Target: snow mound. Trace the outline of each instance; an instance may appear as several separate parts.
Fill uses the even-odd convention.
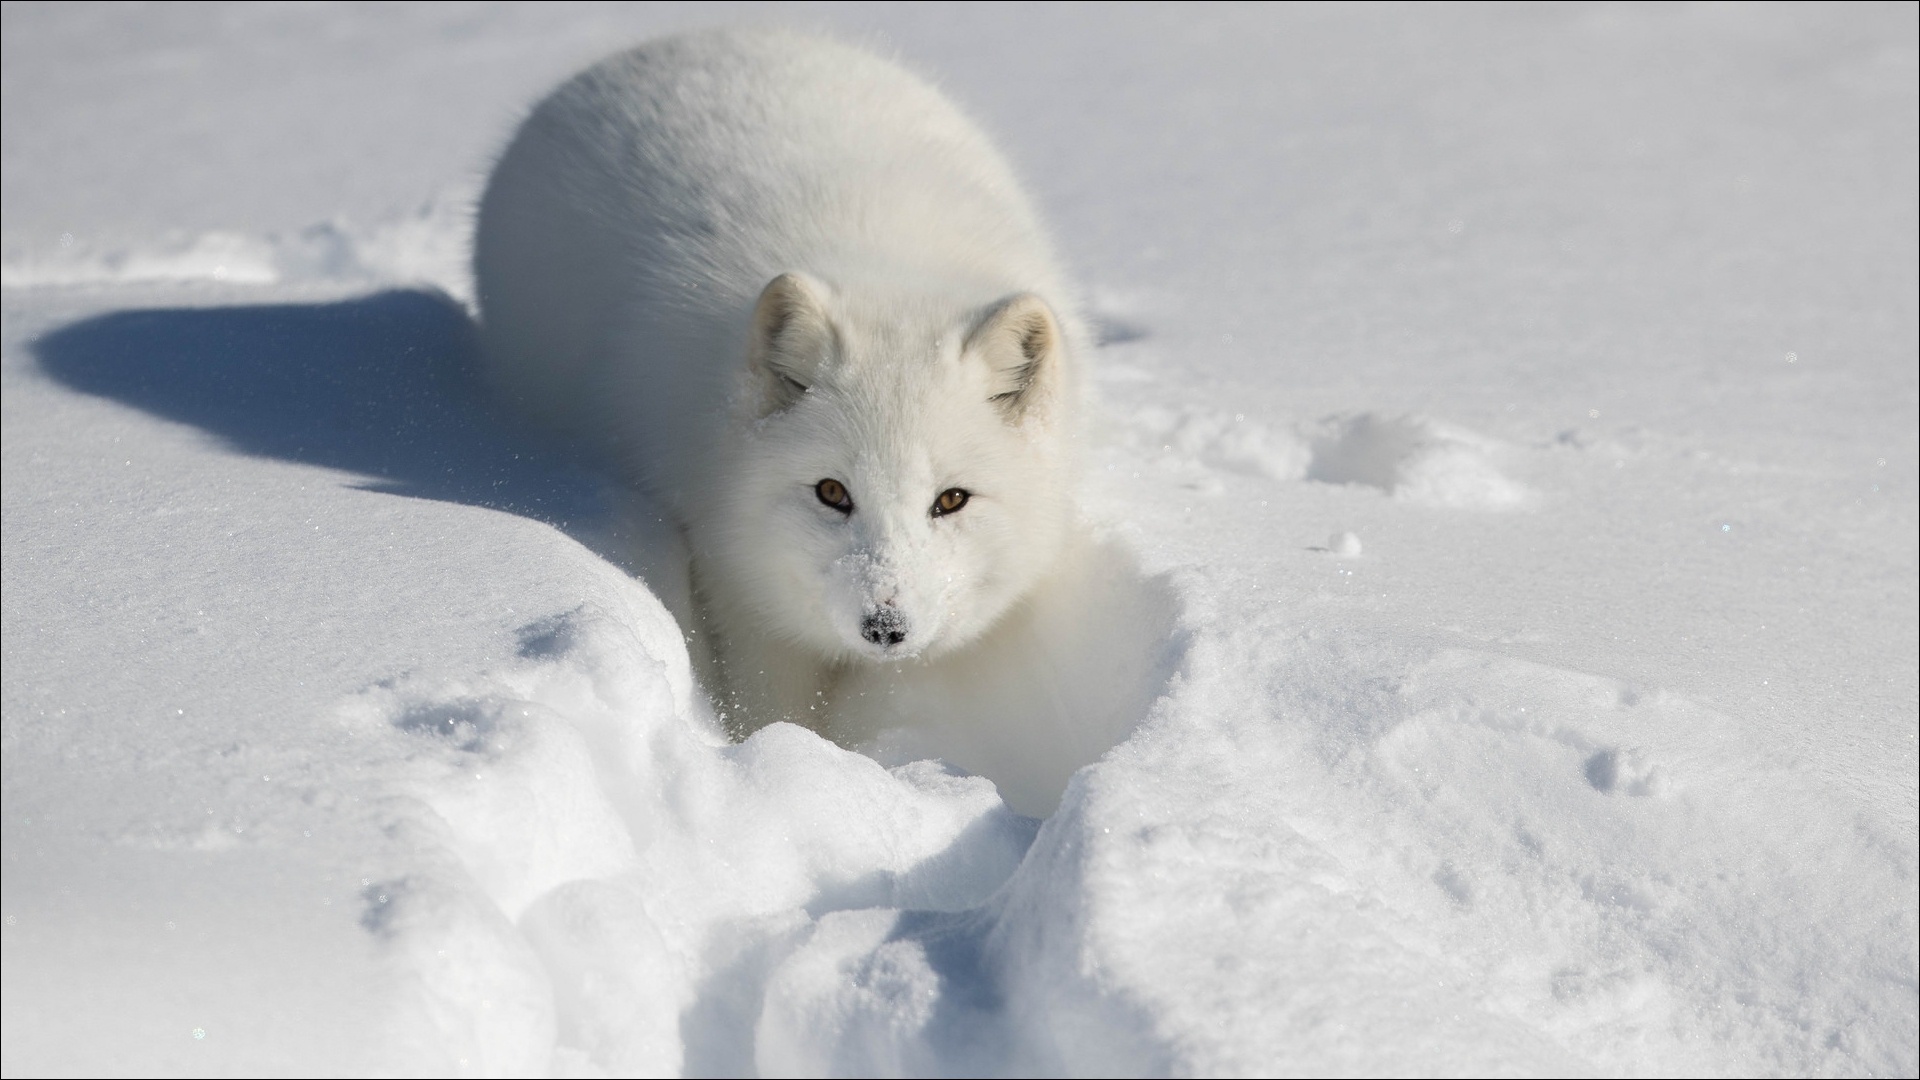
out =
[[[1911,954],[1879,930],[1913,880],[1914,858],[1890,829],[1829,803],[1816,777],[1786,751],[1739,741],[1741,722],[1680,696],[1473,649],[1438,649],[1368,634],[1281,631],[1271,617],[1199,636],[1179,687],[1141,731],[1088,774],[1028,858],[1015,886],[1036,875],[1062,830],[1080,830],[1082,891],[1108,901],[1073,935],[1149,1016],[1158,1045],[1190,1048],[1178,1071],[1233,1076],[1281,1059],[1302,1073],[1453,1071],[1586,1072],[1568,1053],[1628,1071],[1713,1071],[1736,1046],[1787,1071],[1816,1071],[1848,1058],[1911,1067]],[[1775,824],[1754,821],[1749,808],[1762,799],[1782,811]],[[1842,972],[1884,971],[1870,989]],[[1365,1029],[1339,1022],[1364,1011]]]
[[[927,759],[890,767],[784,723],[729,745],[694,688],[680,634],[665,608],[635,584],[617,610],[590,604],[523,625],[514,662],[452,683],[375,685],[345,706],[347,723],[403,733],[414,795],[430,811],[420,836],[445,857],[404,879],[371,884],[363,917],[419,994],[408,1015],[435,1018],[439,1041],[487,1069],[795,1075],[1244,1072],[1283,1057],[1311,1071],[1446,1061],[1450,1070],[1584,1071],[1581,1057],[1709,1069],[1729,1041],[1753,1046],[1802,1023],[1807,1035],[1771,1052],[1812,1069],[1834,1052],[1901,1061],[1883,1034],[1911,1029],[1911,1008],[1896,987],[1903,961],[1870,931],[1891,899],[1856,918],[1839,895],[1855,886],[1891,898],[1915,868],[1890,842],[1835,847],[1817,788],[1790,757],[1762,745],[1729,757],[1738,722],[1679,696],[1486,652],[1292,628],[1269,615],[1215,624],[1182,648],[1182,670],[1134,734],[1073,776],[1046,824],[1010,811],[989,782]],[[1895,978],[1882,992],[1839,993],[1832,973],[1883,967]],[[1759,797],[1789,810],[1802,835],[1751,823],[1743,810]]]
[[[1360,556],[1363,552],[1363,546],[1359,537],[1350,530],[1330,534],[1325,547],[1326,552],[1340,557],[1351,558]]]
[[[252,235],[230,230],[167,234],[141,243],[115,244],[62,235],[52,246],[40,249],[10,248],[0,260],[0,287],[15,288],[210,283],[239,286],[299,284],[426,284],[466,300],[470,292],[468,240],[471,197],[452,195],[432,200],[409,214],[359,227],[340,221],[319,223],[290,234]]]
[[[1528,490],[1506,476],[1493,463],[1501,448],[1492,440],[1454,426],[1414,416],[1392,417],[1362,413],[1325,420],[1311,440],[1311,460],[1305,471],[1306,478],[1323,482],[1372,486],[1405,501],[1432,506],[1487,509],[1509,508],[1526,502]]]
[[[1126,417],[1137,449],[1152,453],[1156,448],[1161,454],[1195,466],[1288,481],[1298,480],[1306,474],[1312,460],[1308,444],[1290,431],[1273,428],[1243,414],[1227,414],[1200,408],[1174,409],[1158,406],[1143,406]]]
[[[432,809],[440,843],[457,858],[438,878],[393,884],[369,899],[367,922],[393,934],[401,963],[411,966],[436,1017],[490,1016],[485,1041],[461,1029],[441,1031],[447,1043],[470,1046],[491,1071],[529,1070],[555,1044],[613,1072],[736,1072],[751,1067],[752,1033],[771,972],[824,915],[850,909],[962,910],[982,903],[1011,875],[1031,841],[1036,823],[1009,812],[989,782],[925,760],[889,769],[791,725],[773,725],[738,745],[729,745],[692,689],[678,627],[638,585],[624,613],[584,607],[527,625],[516,664],[447,686],[373,686],[346,708],[349,723],[395,727],[412,737],[416,796]],[[487,958],[478,968],[521,971],[517,998],[470,979],[475,962],[441,963],[448,953]],[[458,917],[470,908],[496,911],[494,920]],[[782,974],[769,985],[787,986],[800,976]]]
[[[1234,473],[1287,482],[1302,480],[1373,487],[1402,501],[1429,506],[1474,509],[1504,509],[1524,505],[1530,497],[1528,488],[1504,474],[1497,462],[1508,451],[1497,441],[1457,426],[1418,416],[1393,416],[1364,412],[1330,417],[1315,425],[1273,427],[1242,414],[1228,414],[1202,408],[1175,409],[1148,404],[1125,414],[1131,447],[1163,467],[1204,472]],[[1192,485],[1211,491],[1219,484],[1202,481]]]

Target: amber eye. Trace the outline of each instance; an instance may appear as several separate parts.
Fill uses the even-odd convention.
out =
[[[815,493],[820,502],[845,514],[850,514],[854,508],[849,493],[842,483],[834,479],[828,478],[819,481],[815,487]]]
[[[942,492],[937,498],[931,510],[932,516],[938,517],[953,513],[963,508],[969,501],[970,493],[964,489],[952,488]]]

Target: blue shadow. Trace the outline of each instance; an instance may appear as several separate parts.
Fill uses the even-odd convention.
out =
[[[494,410],[479,379],[475,325],[462,307],[443,293],[398,289],[336,303],[126,310],[85,319],[39,338],[33,349],[42,369],[63,385],[203,429],[242,453],[352,472],[361,489],[493,508],[553,524],[565,531],[605,515],[603,483],[574,449],[537,438]]]

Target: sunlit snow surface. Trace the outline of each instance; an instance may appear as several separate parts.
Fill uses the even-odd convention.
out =
[[[1916,1072],[1916,31],[1913,7],[1439,9],[587,8],[156,8],[8,5],[3,19],[4,960],[0,1031],[5,1073],[839,1074],[1810,1073]],[[784,725],[729,746],[694,680],[671,609],[686,588],[671,537],[646,502],[496,417],[472,384],[464,259],[471,196],[522,109],[569,71],[626,41],[734,17],[834,27],[927,72],[998,135],[1049,212],[1102,330],[1088,504],[1104,590],[1018,679],[1004,730],[985,742],[935,727],[856,754]]]

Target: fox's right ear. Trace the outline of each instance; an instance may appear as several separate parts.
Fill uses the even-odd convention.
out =
[[[755,306],[748,352],[749,372],[757,393],[757,414],[765,416],[790,406],[814,384],[835,352],[837,333],[826,311],[827,286],[817,280],[801,273],[789,272],[775,277],[763,290]]]
[[[1018,423],[1030,416],[1042,415],[1048,401],[1056,395],[1061,378],[1061,331],[1050,307],[1039,296],[1028,293],[1007,297],[988,310],[968,336],[963,351],[976,356],[987,366],[991,401],[1009,422]]]

